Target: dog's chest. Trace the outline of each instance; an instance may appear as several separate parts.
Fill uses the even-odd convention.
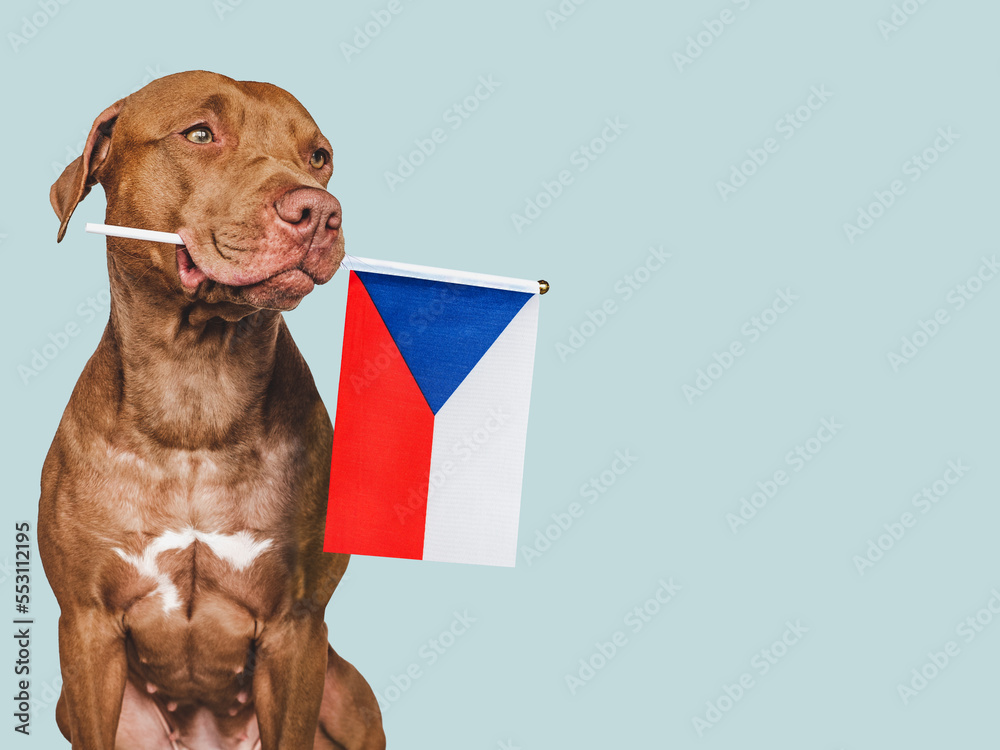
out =
[[[213,531],[190,526],[179,529],[168,528],[137,550],[115,549],[129,583],[123,588],[136,596],[124,609],[123,623],[128,633],[128,652],[132,670],[139,682],[159,691],[164,699],[183,702],[213,700],[232,703],[234,693],[248,686],[239,678],[251,666],[248,660],[261,623],[282,603],[290,577],[279,538],[259,531]],[[199,688],[208,691],[204,696],[198,693]]]
[[[256,608],[263,602],[257,587],[262,579],[272,577],[280,568],[275,538],[245,529],[235,532],[206,531],[190,525],[179,529],[167,528],[137,551],[117,547],[112,550],[126,565],[127,570],[146,591],[139,599],[154,603],[164,616],[182,614],[190,620],[200,592],[204,592],[227,598],[234,604]]]
[[[191,682],[239,689],[237,678],[261,624],[287,603],[295,576],[294,508],[302,500],[296,479],[297,469],[288,451],[259,447],[239,453],[176,453],[154,462],[122,454],[109,474],[118,488],[119,512],[126,514],[125,531],[110,548],[104,570],[108,603],[122,614],[122,621],[128,631],[132,669],[163,691],[183,699]]]
[[[233,607],[257,614],[274,606],[291,575],[289,550],[296,505],[302,501],[294,455],[284,446],[248,448],[237,453],[175,451],[152,460],[123,452],[113,458],[107,478],[113,487],[123,531],[110,547],[109,573],[115,578],[113,607],[131,610],[131,619],[140,614],[195,620],[200,607]]]

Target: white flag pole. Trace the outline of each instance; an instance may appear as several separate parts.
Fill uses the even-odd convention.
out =
[[[86,232],[91,233],[133,239],[174,244],[184,244],[179,234],[117,226],[91,223],[86,223]]]
[[[399,275],[403,276],[531,293],[545,294],[549,289],[549,283],[543,280],[533,281],[469,272],[457,271],[390,261],[377,260],[346,255],[340,266],[348,270]],[[179,234],[94,223],[86,223],[86,232],[117,237],[174,244],[184,244]]]

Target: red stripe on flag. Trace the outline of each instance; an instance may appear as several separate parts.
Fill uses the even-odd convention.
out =
[[[343,352],[332,455],[330,488],[324,550],[334,552],[417,559],[422,558],[434,416],[361,280],[352,271],[350,275]]]

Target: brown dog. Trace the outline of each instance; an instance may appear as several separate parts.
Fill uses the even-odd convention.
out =
[[[184,246],[109,238],[107,257],[112,302],[109,325],[74,390],[44,465],[38,527],[43,566],[60,605],[59,646],[64,686],[56,711],[59,728],[78,750],[385,748],[380,712],[372,691],[360,674],[328,646],[324,609],[350,558],[322,552],[332,439],[330,419],[279,311],[293,309],[312,288],[331,279],[344,254],[340,202],[324,189],[332,173],[330,145],[300,102],[278,87],[198,71],[163,77],[105,110],[93,125],[82,157],[70,164],[51,189],[51,202],[61,221],[59,241],[77,204],[98,181],[107,192],[107,223],[179,233]]]

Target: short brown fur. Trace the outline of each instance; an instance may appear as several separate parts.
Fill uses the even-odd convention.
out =
[[[180,233],[186,246],[109,238],[107,258],[112,298],[110,320],[69,401],[43,468],[38,530],[43,565],[61,608],[59,643],[64,685],[56,719],[75,750],[206,748],[385,748],[380,712],[370,687],[327,643],[324,610],[350,559],[321,551],[333,431],[327,412],[282,318],[314,285],[330,279],[344,254],[339,202],[325,191],[333,166],[314,167],[309,156],[331,147],[301,103],[277,87],[196,71],[161,78],[104,111],[95,121],[83,155],[69,166],[50,191],[61,240],[77,203],[99,182],[107,192],[107,223]],[[186,540],[151,556],[158,578],[138,563],[150,543],[173,535]],[[210,128],[217,140],[202,146],[184,135],[199,122]],[[233,542],[254,560],[242,567],[223,554]],[[185,257],[196,269],[181,278]]]

